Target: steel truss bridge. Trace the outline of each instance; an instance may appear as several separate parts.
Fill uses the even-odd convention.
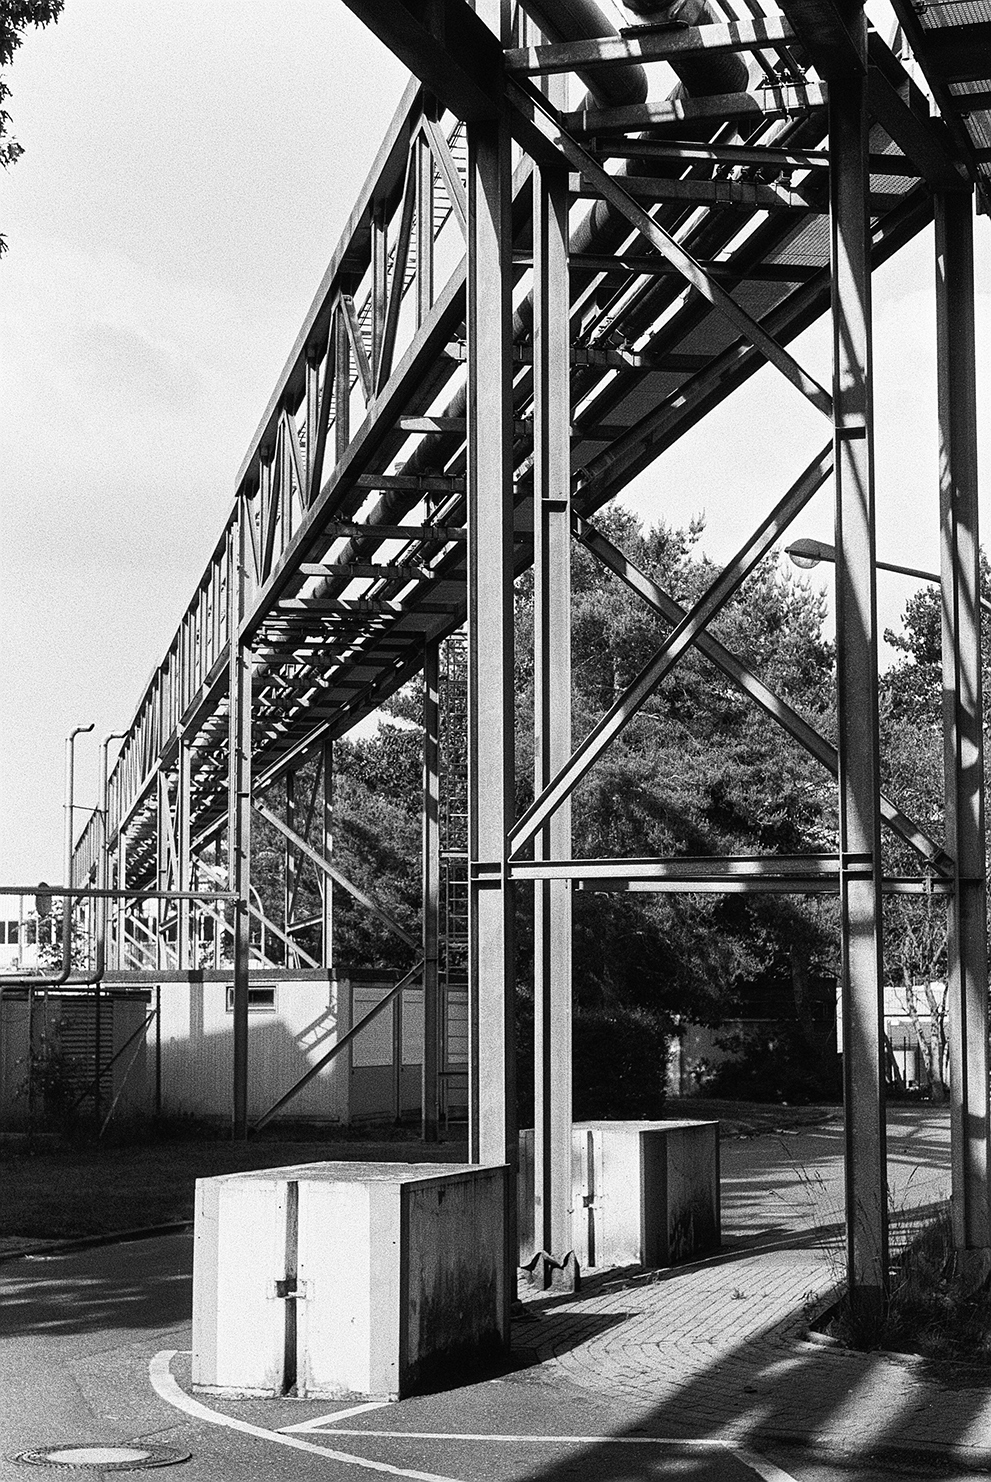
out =
[[[571,913],[574,888],[839,893],[844,1017],[849,1265],[853,1293],[876,1304],[887,1281],[881,918],[884,892],[935,892],[947,900],[953,1056],[953,1202],[957,1247],[981,1268],[989,1260],[987,1001],[972,219],[991,202],[991,2],[892,0],[901,27],[892,51],[854,2],[807,0],[628,0],[626,25],[588,0],[346,0],[414,74],[238,473],[233,508],[171,645],[141,698],[106,788],[105,815],[94,814],[76,848],[70,885],[95,902],[105,980],[159,983],[196,972],[207,919],[227,935],[234,995],[233,1131],[247,1132],[252,822],[261,813],[286,836],[288,875],[312,868],[324,883],[321,950],[300,973],[331,963],[333,890],[353,890],[330,856],[326,825],[334,742],[419,671],[425,673],[424,930],[408,978],[425,986],[424,1119],[436,1128],[439,880],[438,645],[468,624],[471,1158],[514,1164],[513,895],[532,889],[536,898],[536,1227],[542,1252],[561,1262],[571,1246]],[[879,789],[870,274],[935,219],[940,453],[946,766],[945,839],[934,839]],[[574,787],[691,647],[838,778],[839,829],[835,853],[805,858],[572,859],[569,805]],[[821,447],[696,604],[687,612],[594,528],[594,513],[768,361],[822,416]],[[835,486],[838,744],[834,747],[709,632],[709,623],[828,479]],[[643,671],[577,746],[570,732],[570,549],[579,541],[670,627]],[[514,808],[513,581],[527,566],[535,569],[535,801],[520,818]],[[833,382],[819,385],[787,346],[824,313],[832,313]],[[882,828],[911,848],[914,874],[884,874]],[[293,780],[316,757],[320,766],[306,807]],[[277,934],[301,962],[291,904]],[[170,903],[149,914],[137,892]]]

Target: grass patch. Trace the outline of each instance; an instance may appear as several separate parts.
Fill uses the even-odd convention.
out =
[[[976,1289],[958,1272],[949,1209],[944,1209],[919,1232],[893,1263],[890,1297],[886,1313],[872,1323],[852,1311],[848,1299],[841,1301],[824,1326],[824,1331],[849,1347],[870,1351],[882,1350],[919,1355],[932,1360],[952,1360],[991,1365],[991,1291],[986,1283]]]
[[[371,1141],[354,1135],[329,1141],[315,1138],[311,1128],[307,1141],[260,1137],[242,1144],[204,1133],[140,1142],[121,1139],[114,1144],[78,1141],[51,1146],[43,1144],[0,1145],[0,1174],[5,1195],[0,1207],[0,1238],[25,1237],[55,1239],[112,1234],[118,1231],[192,1219],[196,1178],[298,1163],[333,1160],[354,1161],[463,1162],[464,1144],[453,1142],[429,1145],[410,1138]]]

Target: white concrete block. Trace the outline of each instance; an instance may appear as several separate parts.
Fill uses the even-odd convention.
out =
[[[665,1266],[720,1247],[719,1160],[718,1122],[693,1120],[601,1121],[574,1123],[572,1146],[572,1247],[582,1270],[626,1265]],[[536,1253],[534,1239],[533,1176],[533,1133],[530,1128],[521,1134],[518,1197],[519,1258],[523,1265]],[[560,1258],[567,1252],[550,1252]]]
[[[290,1391],[306,1397],[398,1397],[454,1368],[458,1372],[499,1359],[508,1346],[508,1295],[505,1282],[505,1169],[467,1165],[320,1163],[198,1180],[194,1263],[193,1384],[201,1392],[273,1397]]]

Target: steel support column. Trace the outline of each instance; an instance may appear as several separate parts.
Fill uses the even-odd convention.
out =
[[[565,170],[545,166],[535,172],[533,186],[534,321],[533,326],[534,418],[534,791],[538,797],[571,755],[571,585],[570,352],[568,258],[568,178]],[[534,887],[534,1012],[535,1016],[534,1227],[536,1250],[552,1258],[550,1269],[542,1269],[545,1283],[571,1251],[572,1005],[572,890],[570,880],[539,880]],[[547,820],[534,839],[535,858],[564,860],[572,854],[570,795]]]
[[[469,870],[470,1160],[516,1167],[514,1029],[513,890],[506,867],[507,841],[514,800],[512,363],[511,155],[509,134],[502,121],[468,125],[468,264],[469,744]],[[512,1226],[516,1191],[510,1187],[506,1224]],[[496,867],[479,879],[479,863]]]
[[[439,1078],[440,1020],[438,955],[440,914],[440,855],[439,642],[427,641],[424,651],[423,696],[422,872],[423,1018],[421,1129],[423,1140],[437,1141],[439,1117]]]
[[[294,940],[292,924],[297,886],[298,863],[290,838],[283,837],[283,918],[286,940],[285,947],[285,961],[287,967],[299,967],[299,960],[292,944]],[[285,775],[285,801],[287,826],[294,831],[298,831],[296,801],[296,771],[290,770]]]
[[[235,893],[233,911],[233,1047],[232,1138],[242,1139],[248,1136],[248,1027],[250,839],[251,817],[251,733],[252,727],[251,650],[240,640],[239,629],[244,610],[247,555],[247,523],[251,513],[242,501],[232,537],[234,542],[229,589],[230,614],[229,705],[228,841],[228,889]]]
[[[989,1144],[988,987],[980,580],[978,519],[977,432],[972,201],[970,192],[950,192],[936,196],[936,279],[940,497],[946,849],[954,861],[955,892],[948,906],[947,965],[951,1055],[952,1201],[954,1240],[960,1256],[982,1276],[991,1265],[991,1213],[988,1190]]]
[[[333,787],[334,781],[333,758],[333,741],[324,738],[321,757],[322,793],[322,854],[328,858],[333,852]],[[332,877],[321,872],[320,883],[322,904],[321,965],[329,969],[333,966],[334,887]]]
[[[181,734],[178,744],[176,785],[176,875],[175,886],[178,891],[187,892],[192,889],[191,812],[191,774],[189,741]],[[191,901],[180,897],[176,902],[177,918],[176,951],[177,955],[176,966],[181,969],[198,967],[191,949]]]
[[[833,294],[832,308],[835,490],[840,863],[840,913],[846,1151],[845,1161],[848,1276],[853,1309],[869,1317],[880,1311],[886,1290],[888,1254],[884,1099],[881,886],[873,459],[868,134],[864,76],[831,79],[829,117]],[[866,22],[855,10],[848,20],[862,48],[866,46]]]

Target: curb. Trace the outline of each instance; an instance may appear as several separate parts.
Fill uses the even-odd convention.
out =
[[[192,1219],[146,1227],[141,1227],[99,1235],[66,1240],[48,1242],[8,1252],[0,1252],[0,1265],[27,1257],[54,1256],[121,1243],[132,1242],[180,1233],[194,1228]]]

